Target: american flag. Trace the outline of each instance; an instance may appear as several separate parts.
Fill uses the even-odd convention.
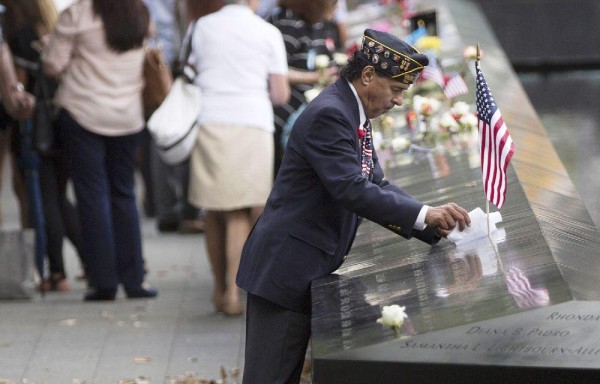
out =
[[[530,282],[524,272],[518,268],[513,266],[506,272],[505,279],[509,292],[514,299],[518,307],[522,309],[546,306],[550,303],[550,300],[548,292],[546,288],[532,288]]]
[[[445,85],[444,77],[441,69],[437,61],[437,58],[429,55],[427,55],[429,59],[429,65],[425,66],[420,76],[420,80],[431,80],[437,84],[443,89]]]
[[[460,74],[456,74],[448,80],[445,85],[444,90],[444,94],[450,99],[457,96],[468,93],[468,87],[464,80]]]
[[[507,128],[480,69],[478,60],[475,64],[476,70],[476,102],[479,132],[480,149],[482,173],[484,191],[488,200],[494,204],[499,209],[504,205],[507,188],[506,170],[514,152],[514,145]]]

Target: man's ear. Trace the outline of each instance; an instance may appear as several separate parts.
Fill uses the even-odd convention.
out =
[[[368,86],[371,81],[372,81],[374,76],[375,76],[374,67],[369,65],[369,66],[364,67],[362,73],[361,77],[361,81],[364,86]]]

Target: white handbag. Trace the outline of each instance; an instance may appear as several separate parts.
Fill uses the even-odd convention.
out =
[[[198,127],[196,122],[201,109],[201,92],[194,82],[196,75],[194,68],[187,63],[192,51],[192,39],[195,23],[189,26],[186,36],[182,57],[180,61],[183,65],[173,83],[165,99],[147,121],[147,127],[157,147],[159,155],[165,163],[172,165],[180,163],[189,158],[196,141]]]
[[[198,127],[196,123],[201,107],[201,94],[199,89],[192,81],[188,74],[184,73],[176,78],[168,94],[163,102],[151,116],[147,123],[148,129],[156,144],[159,154],[165,163],[173,165],[181,162],[189,158],[196,141]]]

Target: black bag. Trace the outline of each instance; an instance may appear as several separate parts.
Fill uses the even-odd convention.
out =
[[[33,93],[36,98],[36,105],[32,119],[33,126],[32,145],[32,149],[42,155],[46,155],[51,154],[55,146],[55,132],[54,123],[57,111],[53,101],[53,96],[57,85],[54,80],[44,75],[42,68],[41,62],[38,62],[38,67],[35,72],[35,81]]]

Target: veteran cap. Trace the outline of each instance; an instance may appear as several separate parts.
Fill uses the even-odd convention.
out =
[[[402,82],[406,84],[412,84],[429,61],[426,55],[421,54],[409,44],[390,34],[370,29],[365,29],[360,50],[357,51],[357,57],[373,66],[380,73],[391,78]]]

